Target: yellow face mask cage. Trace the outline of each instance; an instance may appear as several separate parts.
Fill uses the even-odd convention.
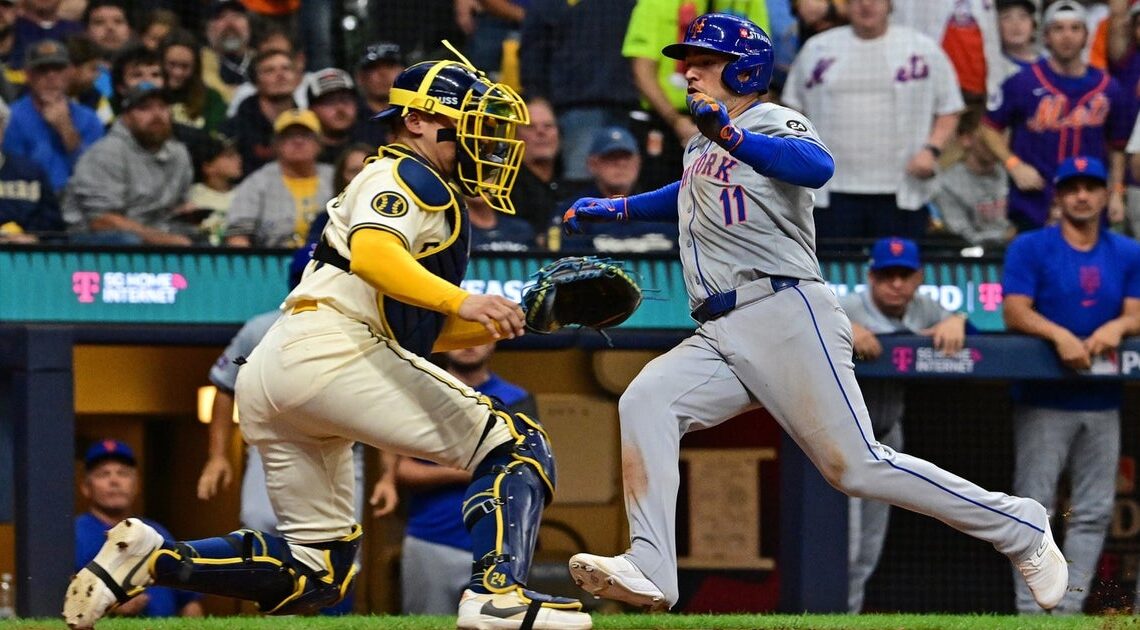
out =
[[[530,124],[529,112],[521,97],[507,85],[489,83],[486,92],[480,96],[469,91],[461,107],[462,112],[457,124],[456,134],[461,154],[457,166],[457,177],[461,187],[465,192],[479,196],[496,210],[509,214],[515,214],[510,194],[522,163],[525,146],[523,141],[516,138],[518,126]]]

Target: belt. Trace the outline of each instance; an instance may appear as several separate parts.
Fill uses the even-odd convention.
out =
[[[318,302],[315,300],[298,300],[291,309],[290,314],[294,315],[305,312],[315,311],[318,307]]]
[[[798,286],[800,279],[782,276],[769,276],[749,283],[736,289],[711,295],[707,298],[696,308],[691,313],[692,318],[701,324],[719,318],[739,306],[743,306],[788,288]]]

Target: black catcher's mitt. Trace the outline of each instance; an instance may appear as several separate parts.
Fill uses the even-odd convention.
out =
[[[533,333],[550,334],[564,326],[574,324],[600,330],[618,325],[630,317],[641,303],[642,293],[636,281],[627,274],[621,263],[602,258],[573,256],[562,258],[540,268],[534,275],[536,283],[524,292],[522,301],[526,314],[526,328]]]

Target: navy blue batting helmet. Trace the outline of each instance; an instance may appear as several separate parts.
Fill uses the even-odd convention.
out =
[[[767,93],[773,71],[773,48],[770,38],[759,26],[748,20],[734,15],[719,13],[710,13],[698,17],[689,25],[683,42],[667,45],[662,51],[665,56],[683,61],[689,52],[704,51],[726,54],[735,58],[723,69],[722,79],[729,89],[739,94]]]

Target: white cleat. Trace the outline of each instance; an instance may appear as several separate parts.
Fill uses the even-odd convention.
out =
[[[164,538],[154,529],[137,518],[129,518],[116,525],[108,531],[106,541],[92,562],[78,572],[71,580],[66,593],[63,611],[65,621],[71,630],[90,629],[109,610],[142,592],[153,580],[146,565],[151,554],[163,544]]]
[[[521,628],[528,617],[532,617],[530,628],[541,630],[589,630],[592,626],[592,620],[589,614],[581,612],[581,602],[573,599],[547,596],[519,588],[506,593],[484,594],[465,589],[461,599],[458,612],[457,627],[461,630],[513,630]]]
[[[665,611],[669,606],[662,592],[631,562],[625,556],[607,557],[584,553],[580,553],[570,557],[569,570],[576,585],[595,596],[625,602],[636,606],[647,607],[652,611]]]
[[[1037,603],[1042,609],[1049,610],[1057,606],[1061,601],[1068,589],[1068,564],[1060,549],[1053,540],[1050,526],[1046,520],[1044,536],[1038,547],[1026,557],[1016,562],[1016,566],[1023,576]]]

